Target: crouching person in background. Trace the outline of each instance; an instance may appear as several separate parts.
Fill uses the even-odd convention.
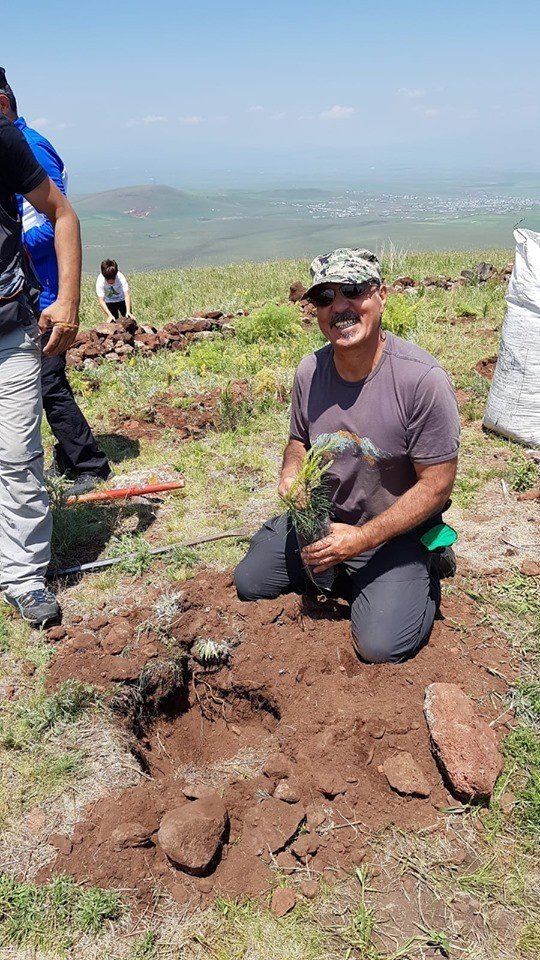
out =
[[[283,498],[290,492],[308,450],[319,442],[332,445],[336,455],[326,475],[331,502],[331,522],[326,535],[301,550],[288,513],[269,520],[252,539],[247,555],[234,571],[238,596],[246,601],[276,597],[287,591],[303,591],[307,584],[304,562],[317,576],[333,568],[335,591],[350,602],[353,640],[358,656],[368,662],[402,662],[414,655],[428,640],[440,599],[439,557],[426,548],[420,538],[439,524],[455,480],[459,437],[459,420],[456,398],[448,376],[436,360],[421,348],[382,329],[381,322],[387,295],[376,256],[367,250],[340,249],[315,259],[311,265],[312,283],[305,296],[315,305],[319,327],[329,343],[301,361],[294,380],[289,444],[285,450],[278,492]]]
[[[100,307],[105,314],[109,322],[124,316],[131,317],[131,296],[128,283],[125,276],[118,269],[118,265],[115,260],[107,259],[101,263],[101,271],[96,281],[96,293]]]

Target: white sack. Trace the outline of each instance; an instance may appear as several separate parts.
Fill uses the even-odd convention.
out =
[[[496,368],[489,393],[483,423],[487,429],[527,445],[540,446],[540,233],[517,228],[513,233],[516,244],[515,261],[506,296],[507,310],[502,329],[500,348]]]

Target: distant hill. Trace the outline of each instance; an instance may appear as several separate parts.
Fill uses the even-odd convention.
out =
[[[163,184],[127,186],[72,199],[82,224],[85,270],[94,273],[104,257],[115,257],[125,270],[150,270],[312,256],[339,246],[362,246],[378,250],[389,244],[408,250],[498,248],[511,247],[513,224],[524,217],[529,228],[540,229],[540,184],[525,197],[517,197],[482,185],[451,194],[408,194],[370,193],[360,190],[331,191],[312,188],[186,192]]]

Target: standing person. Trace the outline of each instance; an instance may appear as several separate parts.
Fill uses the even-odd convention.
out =
[[[358,655],[366,662],[402,662],[415,654],[429,638],[440,596],[438,564],[419,538],[439,524],[455,480],[459,439],[459,419],[456,398],[447,374],[434,358],[414,344],[382,330],[381,321],[387,294],[376,256],[368,250],[339,249],[315,259],[311,266],[312,284],[304,296],[315,305],[319,327],[329,343],[300,362],[294,381],[289,441],[284,454],[278,492],[282,497],[290,491],[308,450],[317,443],[332,439],[341,450],[326,473],[332,497],[333,513],[328,535],[301,550],[287,513],[269,520],[254,536],[247,554],[233,574],[240,599],[274,598],[290,590],[303,591],[306,583],[302,560],[318,574],[335,567],[343,593],[350,602],[353,640]]]
[[[42,406],[40,380],[41,354],[40,332],[50,331],[50,338],[44,350],[46,357],[63,354],[74,342],[77,332],[80,295],[81,249],[79,222],[72,207],[36,160],[23,135],[10,120],[12,92],[6,82],[4,69],[0,69],[0,585],[6,600],[33,624],[40,625],[56,617],[61,610],[54,595],[44,584],[50,556],[52,521],[43,476],[43,451],[41,441],[41,420]],[[16,197],[17,193],[23,195],[33,207],[48,218],[53,226],[58,268],[58,298],[39,315],[39,284],[23,247],[22,230]]]
[[[119,271],[117,262],[111,259],[107,259],[101,262],[101,271],[96,280],[96,293],[100,307],[110,322],[121,317],[131,317],[131,296],[128,283],[124,275]]]
[[[112,474],[105,452],[100,449],[82,412],[78,406],[67,378],[65,354],[51,356],[44,353],[42,358],[41,381],[43,407],[52,432],[57,442],[54,451],[54,473],[67,476],[75,482],[69,493],[76,495],[87,492]],[[41,285],[40,309],[44,310],[56,300],[58,293],[58,269],[54,241],[54,232],[50,219],[35,209],[24,197],[18,196],[19,208],[22,218],[23,241]],[[22,133],[37,160],[61,192],[65,195],[67,178],[65,167],[60,157],[50,142],[35,130],[29,127],[23,117],[18,116],[16,99],[3,73],[4,88],[9,104],[6,115]],[[46,348],[50,335],[50,331],[42,335],[42,348]]]

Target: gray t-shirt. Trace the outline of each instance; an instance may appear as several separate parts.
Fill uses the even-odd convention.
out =
[[[413,463],[431,465],[456,458],[459,444],[459,416],[455,394],[447,374],[432,356],[416,345],[387,332],[383,354],[375,369],[362,381],[352,383],[341,378],[336,369],[330,344],[303,358],[297,369],[293,388],[290,437],[300,441],[308,448],[323,434],[341,434],[343,452],[337,455],[327,475],[332,495],[335,516],[344,523],[362,524],[382,513],[417,481]]]

